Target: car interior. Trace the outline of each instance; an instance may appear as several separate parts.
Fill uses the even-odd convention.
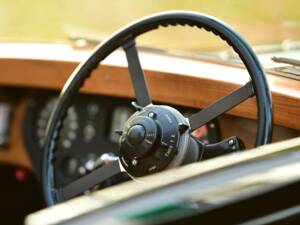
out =
[[[1,212],[0,224],[24,225],[130,224],[300,224],[300,201],[298,195],[300,184],[300,19],[298,1],[212,1],[156,2],[129,0],[112,2],[89,0],[63,1],[42,1],[31,0],[25,1],[4,1],[0,3],[0,145]]]

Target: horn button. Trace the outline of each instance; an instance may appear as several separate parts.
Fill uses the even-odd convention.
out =
[[[128,130],[127,135],[127,139],[130,144],[134,146],[138,145],[138,144],[142,143],[145,138],[145,134],[146,132],[145,128],[141,125],[137,124],[138,125],[134,125]]]
[[[178,147],[181,133],[182,123],[178,122],[183,120],[182,118],[178,120],[178,117],[184,117],[176,110],[167,106],[163,106],[149,105],[131,116],[125,124],[122,134],[119,141],[119,149],[120,161],[127,172],[133,176],[142,176],[160,171],[166,168],[175,157],[178,152]]]
[[[131,120],[127,122],[123,131],[123,134],[121,138],[121,151],[123,156],[129,159],[134,159],[147,156],[151,150],[155,142],[157,135],[158,131],[157,130],[157,126],[154,121],[150,118],[142,115],[137,115],[139,116],[134,116]]]

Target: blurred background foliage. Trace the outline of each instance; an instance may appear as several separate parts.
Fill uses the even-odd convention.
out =
[[[114,0],[110,1],[96,0],[0,0],[0,40],[5,41],[13,41],[64,42],[69,40],[71,35],[79,35],[101,40],[126,24],[149,14],[166,10],[192,10],[209,14],[223,20],[231,25],[237,30],[253,45],[262,44],[276,43],[286,39],[300,39],[300,0],[237,0],[186,0],[182,1],[174,0]],[[139,43],[145,46],[153,46],[167,48],[176,48],[188,50],[216,50],[223,47],[223,43],[212,37],[212,35],[203,31],[190,28],[178,27],[174,28],[161,29],[150,34],[145,35],[141,38]]]

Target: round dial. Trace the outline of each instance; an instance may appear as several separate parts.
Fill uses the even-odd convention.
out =
[[[72,143],[76,138],[79,125],[78,122],[78,116],[74,106],[73,106],[69,108],[67,115],[64,122],[64,126],[60,134],[61,136],[59,143],[59,147],[61,148],[68,149],[72,147]],[[36,121],[36,134],[38,139],[38,143],[40,147],[42,147],[44,143],[45,133],[49,117],[54,106],[56,101],[56,98],[52,98],[46,102],[44,106],[40,111],[38,115],[38,117]]]

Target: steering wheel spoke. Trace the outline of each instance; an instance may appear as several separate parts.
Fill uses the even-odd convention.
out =
[[[129,71],[131,76],[131,79],[135,93],[138,105],[144,107],[150,104],[151,100],[148,91],[147,83],[144,74],[139,58],[138,53],[136,46],[135,40],[131,39],[130,41],[126,43],[123,47],[124,51],[125,51],[128,64]]]
[[[58,200],[64,200],[69,199],[78,195],[104,181],[107,179],[112,177],[122,172],[123,171],[121,166],[119,160],[117,160],[98,168],[86,175],[72,182],[66,186],[57,190],[57,196]]]
[[[234,91],[228,95],[222,98],[216,102],[212,104],[206,108],[192,115],[188,118],[191,128],[191,130],[194,130],[202,126],[207,123],[213,119],[226,112],[254,95],[254,91],[253,86],[251,81],[248,82],[248,83]]]

